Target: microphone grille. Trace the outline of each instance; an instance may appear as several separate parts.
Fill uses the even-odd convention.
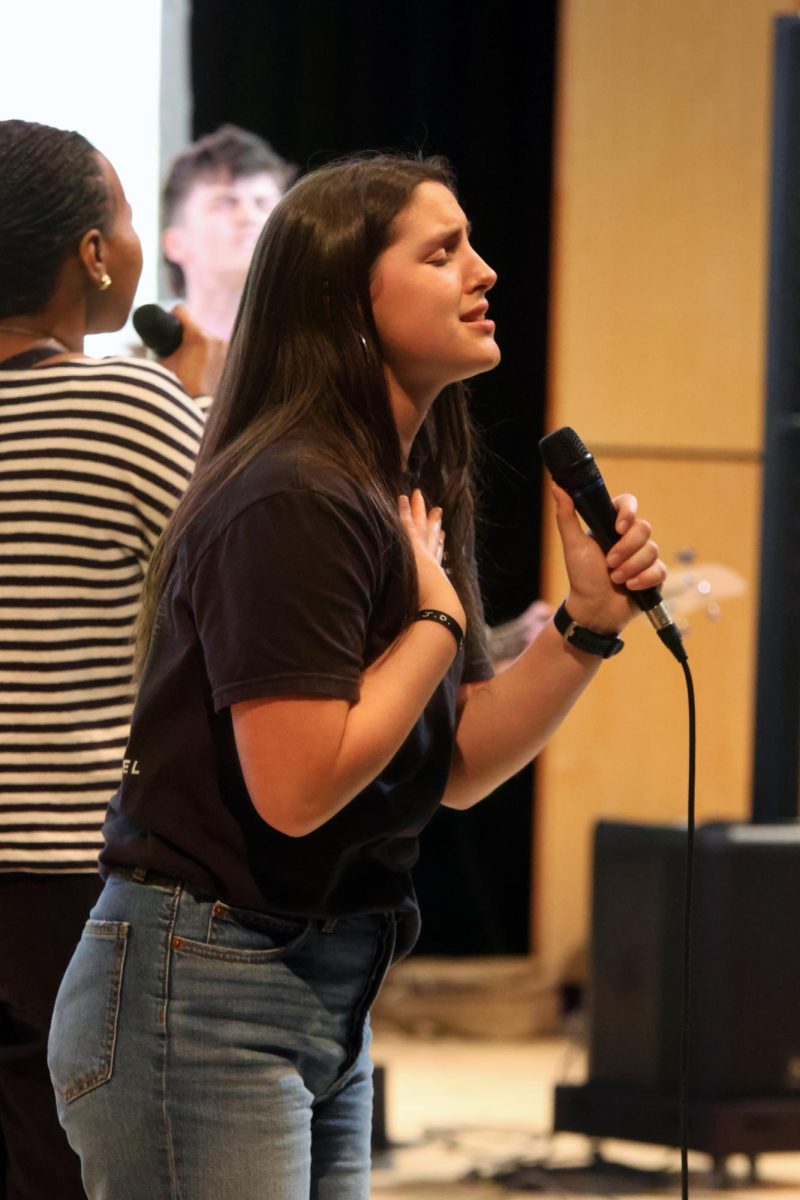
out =
[[[592,455],[576,432],[571,427],[563,427],[541,439],[539,445],[544,464],[555,481],[571,493],[578,487],[582,487],[600,477],[600,473]]]
[[[539,443],[540,452],[544,462],[551,474],[555,475],[560,471],[573,466],[579,461],[592,457],[582,440],[571,427],[565,426],[543,437]]]

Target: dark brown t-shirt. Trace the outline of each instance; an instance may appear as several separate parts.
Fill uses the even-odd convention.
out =
[[[286,441],[259,454],[193,524],[183,542],[164,595],[133,718],[120,789],[112,801],[104,829],[103,873],[117,865],[138,866],[180,878],[234,906],[283,914],[325,918],[380,911],[407,911],[414,925],[416,905],[409,872],[418,856],[418,835],[439,805],[449,772],[458,684],[491,676],[491,665],[475,653],[470,637],[403,744],[378,778],[327,823],[303,838],[290,838],[273,829],[257,814],[249,798],[237,759],[229,705],[241,700],[278,695],[328,696],[358,701],[360,674],[400,632],[404,614],[397,543],[354,482],[310,460],[295,443]]]

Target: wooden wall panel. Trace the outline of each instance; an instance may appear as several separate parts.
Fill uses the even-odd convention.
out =
[[[567,413],[585,441],[648,446],[760,447],[761,409],[773,14],[797,9],[797,5],[765,0],[566,0],[562,9],[555,206],[556,230],[552,340],[552,411]]]
[[[689,643],[699,711],[698,816],[740,819],[749,813],[764,385],[773,23],[776,14],[797,12],[798,4],[765,0],[562,0],[558,79],[549,429],[571,424],[597,456],[611,489],[637,491],[670,567],[677,551],[692,546],[700,560],[714,560],[738,571],[748,583],[746,596],[727,602],[718,625],[694,615]],[[594,824],[602,815],[657,821],[681,819],[686,806],[686,708],[681,673],[643,619],[631,628],[623,655],[607,664],[541,758],[537,773],[532,948],[556,974],[581,976],[573,966],[587,938],[590,841]],[[553,602],[564,594],[559,552],[549,519],[545,521],[544,588]]]

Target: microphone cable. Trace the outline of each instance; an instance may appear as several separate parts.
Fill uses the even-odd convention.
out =
[[[695,826],[696,748],[696,711],[694,685],[688,663],[685,659],[681,662],[687,689],[688,717],[688,785],[685,896],[684,894],[682,1010],[679,1079],[679,1112],[681,1171],[681,1200],[688,1200],[689,1194],[688,1146],[689,1142],[689,1050],[691,983],[691,948]]]
[[[688,793],[685,894],[684,900],[682,1010],[679,1064],[679,1091],[678,1102],[682,1200],[688,1200],[689,1082],[689,1041],[690,1027],[692,907],[695,825],[696,747],[696,713],[693,681],[680,633],[664,604],[659,589],[649,588],[631,593],[630,597],[644,611],[662,642],[682,667],[687,687],[689,732]],[[571,497],[576,509],[605,553],[620,539],[615,527],[616,511],[594,457],[573,429],[565,426],[542,438],[539,447],[544,463],[552,477]]]

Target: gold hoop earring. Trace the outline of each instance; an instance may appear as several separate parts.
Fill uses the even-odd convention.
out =
[[[106,273],[104,273],[98,283],[98,291],[106,291],[111,285],[112,281],[110,276]]]

